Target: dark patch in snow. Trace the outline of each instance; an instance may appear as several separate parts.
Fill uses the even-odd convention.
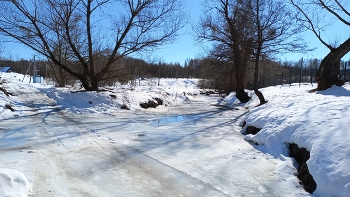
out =
[[[11,110],[13,112],[16,110],[9,104],[5,104],[5,108]]]
[[[305,190],[306,191],[312,194],[316,189],[317,185],[313,177],[309,172],[308,167],[306,163],[307,161],[310,157],[310,152],[305,149],[306,148],[300,148],[297,144],[291,143],[293,144],[289,144],[289,148],[290,156],[291,157],[295,158],[299,165],[298,170],[298,176],[297,174],[298,179],[302,182],[302,184]]]
[[[157,100],[158,105],[163,105],[163,100],[159,98],[153,98],[156,102]]]
[[[149,101],[144,103],[140,103],[140,107],[147,109],[148,108],[156,108],[158,105],[158,103],[154,102],[156,101],[150,100]]]
[[[246,121],[243,121],[241,126],[242,128],[243,129],[246,125]]]
[[[124,110],[130,110],[130,108],[125,104],[123,104],[123,106],[122,104],[120,108]]]
[[[250,134],[255,135],[261,130],[261,128],[257,128],[253,126],[248,126],[246,130],[246,134]]]
[[[0,87],[0,91],[2,91],[8,98],[11,94],[12,97],[14,95],[10,93],[5,89],[6,88]]]

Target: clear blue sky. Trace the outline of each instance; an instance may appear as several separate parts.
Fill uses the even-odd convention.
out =
[[[150,58],[149,60],[161,61],[169,63],[171,62],[176,63],[180,63],[182,66],[187,58],[197,58],[205,55],[202,47],[195,43],[195,40],[192,29],[192,25],[198,23],[201,14],[202,8],[202,3],[206,0],[185,0],[186,6],[186,10],[190,11],[190,22],[185,28],[181,30],[180,35],[177,41],[171,44],[166,45],[161,48],[157,50],[152,54],[145,54],[144,57]],[[281,60],[291,60],[295,61],[300,59],[303,57],[304,59],[317,58],[321,59],[327,55],[329,51],[326,47],[322,45],[320,41],[310,32],[305,34],[305,39],[310,43],[309,47],[316,47],[316,50],[307,54],[282,54],[278,56]],[[19,45],[7,43],[6,48],[12,56],[12,59],[16,59],[21,58],[28,59],[32,58],[35,53],[30,50]],[[332,28],[332,31],[327,32],[323,33],[329,38],[324,39],[327,41],[332,40],[336,37],[344,38],[344,36],[349,36],[349,28],[344,26],[336,25]],[[350,60],[350,55],[348,54],[342,60]],[[2,55],[9,56],[6,53]]]
[[[167,62],[178,62],[181,64],[183,64],[186,58],[193,58],[200,57],[204,53],[201,47],[195,45],[194,38],[190,35],[192,30],[191,23],[184,30],[189,32],[179,38],[178,42],[165,46],[165,48],[158,51],[157,55],[161,56]],[[296,61],[302,58],[307,59],[316,58],[321,59],[329,53],[329,49],[324,46],[316,37],[313,33],[309,32],[305,32],[305,39],[309,44],[309,48],[316,48],[316,50],[305,54],[297,53],[281,54],[277,57],[282,60],[291,60]],[[202,8],[202,3],[206,0],[185,0],[187,5],[187,10],[189,10],[191,15],[191,22],[196,23],[198,22],[201,14]],[[350,28],[345,28],[346,26],[337,24],[330,31],[323,34],[326,38],[325,41],[331,41],[335,38],[344,38],[344,36],[349,36]],[[348,53],[342,60],[350,60],[350,55]],[[333,33],[335,29],[337,33]]]

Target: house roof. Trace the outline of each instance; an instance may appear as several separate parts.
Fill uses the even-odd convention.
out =
[[[13,71],[12,67],[8,66],[6,67],[0,67],[0,72],[8,72],[12,69]]]

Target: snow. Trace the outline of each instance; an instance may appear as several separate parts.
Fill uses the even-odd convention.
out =
[[[252,109],[246,119],[246,127],[253,126],[263,129],[256,135],[247,135],[245,139],[259,144],[259,149],[278,158],[288,156],[287,143],[294,143],[310,151],[310,158],[307,162],[310,172],[317,184],[317,189],[313,194],[316,196],[350,196],[350,171],[349,160],[350,150],[348,147],[350,140],[350,136],[346,133],[349,131],[350,103],[350,86],[348,82],[344,87],[333,87],[327,90],[314,93],[306,92],[314,88],[309,85],[302,85],[300,88],[297,83],[290,87],[283,87],[279,88],[273,87],[262,89],[263,93],[269,102],[265,105]]]
[[[112,114],[119,111],[122,105],[125,104],[132,110],[141,110],[140,103],[146,102],[155,98],[159,98],[165,101],[165,105],[175,106],[181,103],[189,97],[199,93],[199,90],[194,87],[199,79],[161,79],[158,87],[155,80],[145,81],[140,81],[140,85],[133,87],[129,85],[124,85],[117,84],[112,88],[107,88],[101,92],[82,92],[77,89],[57,88],[40,88],[41,91],[57,102],[57,104],[74,113],[91,113]]]
[[[160,79],[160,86],[157,79],[138,80],[133,84],[116,84],[112,87],[105,87],[99,92],[82,92],[79,86],[67,88],[56,88],[45,82],[38,84],[29,83],[29,77],[13,73],[0,73],[2,85],[11,95],[7,96],[0,90],[0,150],[1,154],[0,169],[0,196],[208,196],[350,196],[350,174],[349,159],[350,151],[347,147],[350,141],[350,137],[346,134],[350,112],[350,84],[315,93],[306,92],[314,88],[309,84],[268,87],[261,90],[269,103],[258,107],[258,100],[252,91],[248,93],[253,99],[246,104],[240,104],[233,93],[222,99],[217,96],[200,96],[200,90],[196,86],[198,79]],[[297,165],[294,159],[288,157],[287,143],[295,143],[310,151],[310,158],[307,162],[309,169],[317,184],[317,189],[312,195],[305,192],[295,175]],[[155,98],[161,98],[165,104],[154,109],[142,109],[139,104]],[[246,127],[251,125],[262,129],[257,135],[241,135]],[[10,104],[16,111],[7,110],[5,104]],[[121,105],[127,105],[131,110],[121,109]],[[243,121],[247,123],[243,129],[239,126]]]
[[[0,168],[0,196],[5,197],[10,196],[23,197],[27,196],[27,192],[29,191],[29,184],[24,174],[23,173],[16,170],[3,168]]]

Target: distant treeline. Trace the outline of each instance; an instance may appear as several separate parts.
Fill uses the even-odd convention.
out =
[[[120,72],[119,76],[115,78],[110,78],[102,81],[100,85],[113,85],[115,82],[126,83],[132,80],[150,78],[198,78],[203,79],[200,83],[201,88],[215,89],[221,92],[227,92],[233,84],[229,83],[231,75],[228,69],[232,68],[228,63],[214,59],[207,58],[199,59],[187,59],[182,67],[179,63],[147,62],[141,59],[126,57],[119,61],[116,66],[119,67],[118,72]],[[321,60],[317,59],[309,59],[311,60],[288,61],[281,62],[270,60],[265,60],[261,61],[259,73],[259,86],[264,87],[286,83],[307,82],[312,82]],[[36,71],[35,75],[39,75],[51,80],[58,86],[71,85],[77,81],[76,79],[56,67],[48,61],[36,61],[20,60],[16,61],[12,60],[0,60],[0,66],[11,66],[19,73],[33,75],[33,69],[35,63]],[[244,84],[246,84],[246,88],[250,89],[253,81],[253,64],[248,70],[246,80]],[[342,71],[344,79],[350,72],[345,72],[345,64],[343,61]]]

